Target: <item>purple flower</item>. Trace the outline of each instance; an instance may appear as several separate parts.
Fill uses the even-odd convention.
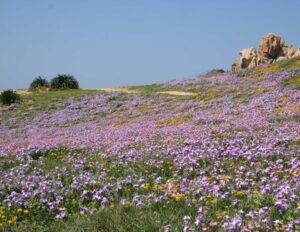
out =
[[[55,219],[62,219],[68,216],[68,213],[65,211],[60,211],[59,214],[58,213],[55,217]]]
[[[83,215],[87,214],[88,213],[88,209],[85,207],[81,207],[80,210],[80,214]]]

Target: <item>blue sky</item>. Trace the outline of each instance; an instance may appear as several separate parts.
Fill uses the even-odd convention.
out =
[[[32,79],[40,75],[50,79],[58,74],[72,74],[79,80],[81,87],[103,87],[157,83],[194,76],[214,68],[230,69],[233,59],[237,57],[240,49],[246,47],[257,46],[262,36],[269,32],[274,32],[282,36],[288,44],[292,44],[298,48],[300,44],[299,16],[300,0],[225,0],[212,0],[208,1],[192,0],[106,0],[17,0],[0,0],[0,89],[28,87]]]

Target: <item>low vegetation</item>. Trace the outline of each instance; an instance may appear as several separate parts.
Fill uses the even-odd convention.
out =
[[[51,90],[66,89],[77,89],[79,88],[79,84],[75,77],[71,75],[62,75],[60,74],[52,79],[50,84],[51,88]]]
[[[295,58],[289,65],[292,69],[278,69],[241,77],[228,73],[204,76],[161,84],[128,87],[139,92],[121,93],[78,89],[34,92],[22,96],[22,102],[12,107],[2,107],[0,111],[1,122],[0,127],[0,231],[186,231],[297,231],[300,224],[300,194],[299,183],[300,177],[299,94],[298,81],[300,66]],[[160,93],[171,89],[181,91],[193,90],[193,96],[173,96]]]
[[[39,76],[40,77],[37,77],[31,82],[29,90],[30,89],[32,91],[40,90],[44,90],[50,87],[50,83],[48,82],[46,78],[43,78]]]
[[[20,95],[15,92],[16,91],[10,90],[7,90],[3,91],[0,95],[0,102],[4,105],[9,105],[19,102],[21,100]]]

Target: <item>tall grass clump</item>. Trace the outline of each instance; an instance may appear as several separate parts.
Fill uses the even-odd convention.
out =
[[[63,75],[59,74],[59,75],[55,77],[52,79],[50,84],[51,90],[72,89],[77,89],[79,88],[79,84],[75,77],[71,75]]]

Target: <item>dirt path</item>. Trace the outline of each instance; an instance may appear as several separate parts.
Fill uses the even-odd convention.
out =
[[[176,91],[161,91],[163,92],[159,92],[159,93],[172,95],[183,96],[193,96],[197,94],[190,92]]]
[[[113,87],[111,88],[88,88],[85,90],[99,90],[109,92],[119,92],[135,94],[141,93],[141,91],[135,90],[129,90],[128,88],[124,87]],[[165,94],[179,96],[193,96],[197,94],[191,92],[177,91],[162,91],[156,93]],[[29,90],[25,89],[19,89],[15,91],[19,94],[29,94],[30,92]],[[0,90],[0,94],[2,91],[3,90]]]
[[[110,88],[90,88],[86,90],[99,90],[109,92],[116,92],[131,93],[140,93],[140,91],[134,90],[130,90],[124,87],[114,87]]]
[[[31,92],[27,89],[18,89],[13,91],[17,92],[15,93],[22,94],[28,94]],[[0,90],[0,95],[1,93],[5,90]]]
[[[141,93],[140,91],[136,90],[130,90],[125,87],[116,87],[112,88],[98,88],[94,90],[100,90],[108,92],[116,92],[133,93]],[[193,96],[197,94],[191,92],[175,91],[161,91],[156,93],[164,94],[180,96]]]

